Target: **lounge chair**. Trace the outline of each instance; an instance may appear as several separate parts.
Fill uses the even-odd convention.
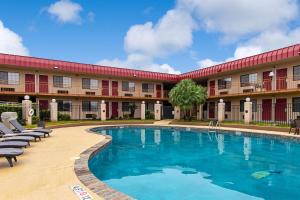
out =
[[[3,141],[1,142],[0,143],[0,148],[26,148],[29,144],[28,142],[20,141]]]
[[[17,134],[12,131],[12,130],[8,128],[2,123],[0,123],[0,132],[4,134],[3,137],[3,138],[18,137],[19,139],[23,139],[27,140],[26,139],[21,137],[31,137],[26,141],[32,141],[31,139],[33,138],[36,142],[38,138],[40,141],[41,139],[41,137],[45,134],[37,132],[21,133],[17,133]],[[9,140],[12,141],[17,141],[15,140]]]
[[[9,163],[10,167],[13,167],[13,163],[12,160],[13,158],[15,162],[17,162],[17,158],[16,157],[22,154],[23,154],[24,151],[22,149],[16,148],[0,148],[0,157],[5,157]]]
[[[50,136],[50,133],[53,131],[49,129],[40,128],[30,129],[26,129],[16,120],[10,120],[9,122],[14,126],[17,131],[21,133],[34,132],[40,132],[44,134],[44,138],[45,137],[47,136],[45,135]]]

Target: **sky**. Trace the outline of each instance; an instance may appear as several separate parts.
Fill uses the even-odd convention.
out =
[[[0,11],[0,52],[5,53],[86,63],[146,70],[178,74],[206,67],[294,44],[300,43],[300,29],[299,10],[300,0],[151,0],[23,0],[1,0]]]

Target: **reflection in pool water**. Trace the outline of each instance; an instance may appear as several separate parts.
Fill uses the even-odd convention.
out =
[[[89,162],[90,170],[100,179],[110,186],[137,199],[146,200],[168,199],[193,200],[203,199],[208,200],[262,199],[281,200],[300,199],[300,143],[268,138],[248,136],[222,132],[208,134],[205,130],[199,131],[181,129],[163,128],[124,127],[124,128],[113,128],[105,130],[99,128],[95,130],[101,134],[110,134],[113,138],[113,142],[104,150],[95,155]]]

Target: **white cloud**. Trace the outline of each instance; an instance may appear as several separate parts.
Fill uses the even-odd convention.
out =
[[[154,63],[151,57],[146,56],[142,54],[129,54],[127,58],[125,60],[121,60],[117,58],[116,58],[112,60],[104,59],[98,62],[97,64],[107,66],[111,66],[129,68],[133,68],[143,70],[161,72],[165,73],[178,74],[181,72],[177,70],[176,70],[169,65],[167,64],[158,64]]]
[[[188,47],[192,44],[192,33],[196,26],[192,18],[189,13],[184,10],[177,8],[169,11],[161,18],[157,24],[153,24],[152,22],[148,22],[144,24],[135,25],[130,28],[126,35],[125,40],[125,48],[128,53],[141,53],[153,57],[159,57],[171,54],[179,51]]]
[[[192,13],[194,13],[204,28],[208,31],[214,31],[224,33],[226,39],[235,39],[238,37],[248,34],[257,33],[276,28],[285,28],[287,24],[286,23],[294,19],[298,16],[298,9],[297,0],[228,0],[224,1],[216,0],[179,0],[179,5],[187,9]]]
[[[29,55],[29,51],[28,50],[23,44],[22,38],[17,34],[9,29],[5,27],[1,20],[0,21],[0,52],[3,53],[21,55]]]
[[[48,13],[55,17],[59,22],[64,23],[71,23],[80,24],[81,22],[80,12],[82,11],[82,8],[80,4],[73,2],[70,0],[62,0],[55,2],[56,3],[50,5],[48,9],[47,8]]]
[[[95,13],[90,11],[87,16],[88,21],[93,22],[95,21]]]

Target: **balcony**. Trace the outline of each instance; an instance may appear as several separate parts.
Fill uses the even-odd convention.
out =
[[[134,91],[121,91],[114,87],[110,88],[104,87],[106,88],[90,89],[82,89],[81,85],[80,87],[61,88],[51,87],[47,84],[39,84],[38,86],[33,83],[25,83],[23,90],[15,91],[1,91],[1,94],[18,95],[26,95],[26,94],[35,96],[53,97],[73,97],[90,98],[109,99],[113,99],[144,100],[167,100],[169,91],[151,92],[143,92],[137,89]]]
[[[209,88],[208,93],[208,97],[211,98],[229,97],[238,96],[250,96],[271,94],[282,93],[280,94],[298,92],[300,91],[300,80],[296,80],[295,81],[293,77],[291,78],[283,78],[272,81],[272,79],[259,81],[255,83],[235,83],[237,84],[232,83],[231,82],[230,87],[216,87],[216,89],[212,88]]]

